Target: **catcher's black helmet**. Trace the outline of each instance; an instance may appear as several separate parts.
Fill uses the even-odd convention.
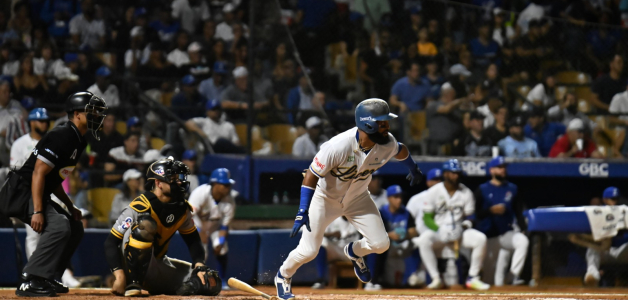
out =
[[[189,187],[189,183],[187,177],[191,172],[187,166],[180,161],[176,161],[171,155],[170,157],[158,160],[150,165],[147,171],[146,189],[151,191],[155,179],[171,184],[177,182],[183,192],[187,191]]]
[[[78,92],[69,96],[66,102],[66,113],[77,111],[82,112],[86,112],[87,116],[87,126],[97,140],[101,140],[97,134],[97,132],[101,127],[106,115],[107,106],[105,101],[101,98],[87,91],[85,92]]]

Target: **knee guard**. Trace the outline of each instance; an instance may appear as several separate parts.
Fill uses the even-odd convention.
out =
[[[140,216],[136,225],[132,228],[132,232],[129,241],[125,246],[124,254],[127,270],[127,284],[142,284],[151,259],[152,251],[152,243],[157,230],[157,226],[154,220],[148,216]]]
[[[208,267],[204,266],[199,266],[194,269],[190,277],[187,281],[183,283],[181,287],[177,289],[176,294],[181,296],[200,295],[211,296],[215,296],[219,294],[222,288],[222,282],[219,276],[217,271],[212,270]],[[206,272],[203,276],[205,283],[204,285],[198,275],[199,271],[200,272]]]

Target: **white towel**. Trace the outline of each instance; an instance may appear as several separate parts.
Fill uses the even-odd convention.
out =
[[[585,212],[587,215],[591,228],[591,232],[594,240],[599,241],[605,238],[613,237],[617,235],[618,230],[628,228],[628,224],[626,222],[625,214],[628,207],[624,205],[619,206],[588,206],[584,207]]]

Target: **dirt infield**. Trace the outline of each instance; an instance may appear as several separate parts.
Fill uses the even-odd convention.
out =
[[[526,288],[495,288],[487,292],[481,293],[464,290],[452,291],[444,290],[436,292],[432,291],[407,289],[385,290],[374,292],[366,292],[362,290],[338,289],[313,290],[305,287],[298,287],[293,290],[298,299],[344,300],[373,299],[435,299],[439,300],[450,299],[493,299],[497,300],[520,299],[628,299],[628,289],[592,288]],[[96,299],[121,299],[123,298],[111,295],[107,289],[77,289],[55,299],[79,300]],[[191,297],[171,296],[150,296],[146,294],[144,298],[157,299],[218,299],[241,300],[258,300],[263,298],[237,291],[224,291],[217,297],[201,297],[195,296]],[[1,289],[0,294],[0,299],[16,299],[14,289]],[[255,287],[271,295],[275,292],[274,287],[267,286]]]

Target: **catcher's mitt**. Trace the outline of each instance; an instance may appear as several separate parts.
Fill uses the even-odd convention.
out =
[[[206,266],[198,266],[193,270],[191,275],[189,279],[185,282],[182,285],[175,294],[184,296],[195,295],[215,296],[219,294],[222,288],[222,283],[217,271],[213,270]],[[203,278],[206,284],[203,284],[198,274],[204,272]]]

